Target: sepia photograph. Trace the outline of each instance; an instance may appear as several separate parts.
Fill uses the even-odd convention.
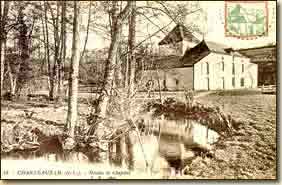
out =
[[[277,127],[277,83],[278,79],[277,52],[277,1],[271,1],[20,1],[6,1],[0,0],[0,48],[1,70],[1,180],[44,179],[115,179],[200,180],[222,179],[235,180],[241,179],[278,180]]]

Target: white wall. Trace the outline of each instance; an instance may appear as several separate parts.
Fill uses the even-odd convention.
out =
[[[161,70],[151,70],[143,71],[142,88],[143,90],[145,87],[145,85],[148,80],[153,79],[154,83],[154,89],[157,90],[159,88],[157,79],[160,79],[160,85],[162,90],[164,89],[163,82],[165,79],[167,90],[176,90],[190,89],[201,90],[208,90],[207,77],[209,78],[209,90],[233,89],[250,88],[257,88],[257,79],[258,71],[257,64],[251,63],[249,58],[241,57],[234,57],[235,73],[233,76],[232,71],[233,56],[227,55],[215,53],[210,53],[210,54],[194,65],[194,67],[176,68]],[[209,74],[205,73],[207,62],[209,65]],[[241,86],[241,78],[244,78],[244,86]],[[235,83],[233,87],[232,80],[233,77],[235,77]],[[224,61],[224,70],[222,70],[222,61]],[[244,72],[242,72],[242,64],[244,64]],[[175,83],[178,79],[178,85]],[[193,77],[194,79],[194,85],[193,82]]]
[[[235,73],[233,76],[232,72],[232,67],[233,59],[231,55],[227,55],[215,53],[210,53],[210,54],[194,65],[195,84],[194,85],[195,90],[208,90],[207,78],[209,78],[209,90],[229,89],[252,88],[257,87],[257,65],[250,62],[249,58],[234,56]],[[209,65],[209,74],[206,74],[206,68],[207,62]],[[241,78],[244,78],[244,86],[241,86]],[[235,77],[235,83],[233,87],[232,80],[233,77]],[[222,70],[222,61],[224,61],[224,70]],[[244,72],[242,72],[242,64],[244,64]]]

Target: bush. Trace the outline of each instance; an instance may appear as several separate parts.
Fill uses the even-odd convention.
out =
[[[13,101],[15,98],[15,94],[14,96],[11,92],[7,92],[2,96],[3,100]]]
[[[173,98],[169,98],[165,99],[163,104],[162,104],[158,102],[151,102],[147,103],[145,110],[149,112],[149,111],[153,111],[153,117],[158,117],[162,115],[164,115],[165,118],[169,120],[184,120],[182,119],[194,120],[198,122],[203,125],[205,125],[214,130],[218,132],[229,132],[231,128],[230,127],[232,126],[232,122],[234,122],[230,116],[226,115],[221,111],[219,107],[210,107],[197,103],[198,104],[193,104],[192,107],[185,109],[186,108],[186,104],[182,102],[178,101]]]

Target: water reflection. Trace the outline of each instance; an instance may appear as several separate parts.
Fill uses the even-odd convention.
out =
[[[210,148],[210,144],[214,143],[218,139],[219,135],[215,131],[211,130],[204,126],[198,123],[191,120],[180,120],[176,121],[174,120],[168,121],[156,120],[153,124],[145,121],[145,127],[144,132],[142,136],[143,146],[145,148],[146,154],[145,158],[153,165],[155,171],[164,172],[169,168],[173,168],[178,174],[185,165],[189,165],[196,156],[206,151]],[[134,155],[133,153],[134,160],[139,168],[142,166],[142,168],[145,168],[144,161],[144,157],[141,152],[140,145],[136,140],[133,146]],[[158,162],[158,164],[154,164]]]
[[[200,124],[190,120],[173,121],[154,120],[156,121],[144,121],[145,126],[139,140],[137,132],[134,131],[118,139],[114,142],[106,143],[102,143],[107,150],[103,150],[93,147],[86,147],[82,150],[66,151],[60,154],[42,153],[38,153],[38,151],[22,152],[18,152],[7,155],[2,155],[2,159],[36,159],[41,158],[48,161],[55,161],[62,160],[75,163],[77,162],[100,163],[111,166],[125,168],[130,170],[145,171],[150,170],[151,172],[165,175],[167,171],[171,168],[175,169],[176,173],[180,171],[185,165],[189,165],[197,154],[197,150],[203,150],[218,139],[218,135],[215,131],[211,130]],[[150,165],[146,166],[146,161]]]

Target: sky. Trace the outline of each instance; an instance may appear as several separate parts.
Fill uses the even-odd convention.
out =
[[[187,16],[185,22],[186,24],[193,23],[199,26],[206,33],[202,36],[205,40],[220,43],[235,49],[257,47],[262,46],[273,43],[276,43],[276,1],[271,1],[267,2],[268,4],[269,17],[268,18],[269,25],[268,26],[269,31],[267,36],[255,38],[250,40],[225,36],[225,11],[225,1],[192,1],[194,2],[198,2],[200,7],[204,10]],[[143,40],[158,30],[166,25],[172,21],[166,16],[162,16],[158,18],[150,18],[151,22],[147,21],[147,19],[143,16],[137,17],[137,30],[136,37],[137,43]],[[100,49],[110,46],[109,40],[105,40],[102,36],[94,32],[90,31],[87,46],[87,50]],[[159,49],[157,43],[164,38],[167,33],[177,24],[172,23],[162,32],[160,32],[149,40],[155,43],[155,50]],[[82,49],[83,47],[86,33],[82,31],[80,33],[80,43]],[[172,5],[179,4],[185,6],[190,6],[189,2],[175,1],[171,1]],[[141,1],[137,1],[137,6],[151,6],[146,3],[148,2]],[[82,22],[85,23],[87,22],[87,14],[82,16]],[[71,46],[72,35],[70,33],[68,41],[68,45]],[[108,17],[106,16],[101,20],[96,19],[95,21],[108,21]],[[125,25],[123,32],[126,37],[128,28]],[[252,2],[251,6],[261,6]],[[71,47],[67,48],[71,50]]]

